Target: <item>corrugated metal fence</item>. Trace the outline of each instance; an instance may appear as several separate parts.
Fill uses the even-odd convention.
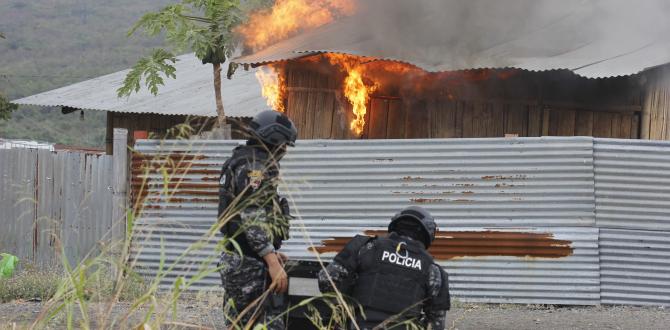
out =
[[[602,303],[610,304],[633,304],[670,305],[670,142],[648,141],[596,139],[594,147],[596,199],[596,222],[600,230],[601,290]]]
[[[70,262],[76,264],[90,252],[96,249],[98,241],[108,234],[111,226],[111,218],[112,194],[110,185],[112,174],[112,156],[102,155],[90,155],[72,152],[53,152],[46,150],[15,149],[0,151],[0,251],[15,254],[23,261],[45,266],[61,264],[59,251],[65,251],[65,255]]]
[[[291,238],[283,248],[292,258],[314,259],[316,250],[327,260],[353,235],[384,230],[391,216],[405,205],[418,204],[430,209],[436,217],[441,230],[431,252],[450,273],[452,294],[463,301],[570,304],[599,304],[621,302],[608,293],[630,281],[631,266],[646,276],[637,259],[630,267],[607,255],[617,255],[604,247],[609,243],[617,244],[616,235],[599,236],[604,195],[598,191],[602,170],[594,167],[594,140],[597,156],[606,140],[588,138],[519,138],[513,139],[464,139],[340,141],[328,140],[300,141],[282,162],[283,191],[294,203],[293,213],[298,216],[292,225]],[[162,263],[176,265],[165,277],[162,285],[170,286],[176,276],[192,276],[200,269],[214,266],[217,237],[205,235],[216,217],[217,187],[220,168],[236,142],[214,141],[162,141],[144,140],[137,143],[132,168],[134,196],[145,208],[136,223],[137,235],[131,247],[138,271],[150,276],[157,274]],[[210,288],[219,286],[219,275],[211,274],[198,282],[195,288]],[[670,295],[658,290],[653,304],[670,304]],[[659,276],[644,288],[663,287]],[[665,251],[652,250],[661,266]],[[624,303],[643,303],[635,297],[624,299]],[[603,270],[614,269],[610,276],[601,272],[601,257]],[[631,223],[624,220],[620,229]]]

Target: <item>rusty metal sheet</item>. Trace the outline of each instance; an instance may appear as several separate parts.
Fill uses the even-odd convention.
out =
[[[282,162],[283,193],[290,196],[297,219],[292,223],[291,238],[283,248],[292,258],[315,259],[310,242],[317,248],[324,240],[349,237],[366,231],[384,229],[390,218],[400,207],[412,204],[425,206],[433,212],[444,235],[438,241],[436,254],[442,265],[452,269],[454,289],[462,299],[471,301],[542,302],[597,304],[597,235],[594,218],[592,138],[524,138],[518,139],[401,140],[334,141],[328,140],[299,141]],[[132,163],[133,196],[144,208],[136,223],[138,232],[132,248],[136,266],[146,275],[156,275],[161,258],[177,266],[177,271],[167,274],[161,285],[169,287],[176,276],[193,276],[199,267],[215,268],[216,237],[209,237],[197,251],[190,251],[187,258],[177,259],[192,243],[202,238],[216,218],[217,185],[220,167],[238,142],[226,141],[165,141],[139,140]],[[490,297],[484,294],[498,268],[509,272],[508,285]],[[468,241],[465,236],[480,244],[478,255],[457,255],[475,247],[464,245],[454,253],[451,243]],[[212,274],[196,284],[196,289],[219,286],[218,274]],[[571,279],[552,286],[552,272]],[[548,294],[530,292],[546,285]],[[508,249],[495,249],[498,243],[508,245]],[[566,295],[567,290],[577,291],[571,298]],[[461,234],[461,239],[446,238]],[[520,286],[515,295],[513,285]]]
[[[326,219],[353,226],[361,225],[360,217],[364,217],[367,225],[383,225],[401,205],[418,204],[430,209],[444,225],[483,227],[528,226],[589,226],[594,224],[592,142],[591,138],[528,138],[523,139],[396,140],[392,141],[300,141],[282,162],[283,192],[292,198],[303,221],[308,224],[316,224]],[[142,162],[156,155],[157,141],[139,143],[136,151],[146,155],[133,160],[133,185],[136,194],[157,193],[166,188],[180,187],[166,195],[146,202],[147,209],[160,208],[163,213],[176,214],[194,207],[203,210],[217,199],[217,183],[220,167],[236,143],[193,141],[178,143],[165,143],[159,148],[171,154],[148,165],[155,170],[147,176],[149,188],[139,192]],[[160,168],[171,177],[165,183]]]
[[[670,231],[670,142],[664,141],[653,141],[606,139],[595,139],[594,148],[596,207],[596,222],[599,227]]]
[[[452,228],[439,232],[430,250],[437,262],[449,272],[451,293],[457,300],[470,302],[595,305],[599,303],[598,228],[578,227],[533,228]],[[292,245],[287,251],[298,254],[294,249],[303,248],[311,243],[316,246],[307,249],[322,252],[320,256],[328,261],[354,234],[363,234],[346,227],[325,227],[320,232],[311,231],[308,239],[302,234],[300,246]],[[369,235],[384,233],[383,228],[364,232]],[[327,236],[334,232],[340,233],[341,237]],[[299,228],[294,234],[299,235]]]
[[[601,228],[599,241],[600,249],[601,294],[602,304],[651,305],[657,305],[670,306],[670,244],[670,231],[628,230]]]

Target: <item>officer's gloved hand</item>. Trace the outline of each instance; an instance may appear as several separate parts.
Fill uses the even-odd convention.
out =
[[[283,215],[287,217],[292,217],[290,213],[290,208],[289,203],[287,199],[282,197],[279,201],[279,205],[281,209]]]

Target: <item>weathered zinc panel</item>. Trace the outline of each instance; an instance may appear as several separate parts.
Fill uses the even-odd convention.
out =
[[[18,255],[23,261],[45,266],[60,264],[62,260],[60,252],[64,251],[68,260],[74,264],[97,252],[98,242],[109,237],[108,232],[111,225],[111,156],[101,155],[88,155],[81,153],[23,149],[25,150],[0,150],[0,222],[3,230],[0,230],[0,251]]]
[[[151,113],[167,115],[184,115],[216,117],[213,81],[211,77],[211,67],[202,63],[194,54],[186,54],[177,57],[176,68],[180,73],[176,79],[166,79],[165,84],[157,95],[153,95],[147,90],[143,89],[128,97],[119,98],[116,91],[123,81],[129,70],[124,70],[12,101],[17,104],[48,106],[67,106],[72,108],[98,110],[122,113]],[[223,100],[227,117],[252,117],[257,113],[267,109],[267,105],[262,95],[253,69],[248,71],[239,69],[232,79],[222,79]]]
[[[317,141],[302,144],[288,155],[282,165],[288,193],[293,197],[305,224],[317,227],[327,221],[336,221],[341,225],[367,227],[383,227],[396,210],[404,205],[419,204],[431,210],[443,226],[501,227],[515,226],[588,226],[594,223],[592,140],[588,138],[524,138],[520,139],[463,139],[339,141]]]
[[[35,196],[34,185],[37,157],[37,151],[28,149],[13,149],[0,151],[0,251],[16,255],[21,259],[33,257],[33,250],[32,241],[33,235],[33,220],[35,216]]]
[[[218,178],[222,164],[230,156],[231,150],[240,142],[234,141],[215,141],[141,140],[136,144],[131,163],[131,183],[132,207],[140,213],[135,221],[133,240],[131,247],[132,265],[138,273],[151,278],[162,277],[161,287],[170,288],[178,276],[192,278],[204,268],[207,274],[193,285],[191,289],[216,289],[221,283],[217,273],[213,272],[216,265],[217,252],[216,244],[220,237],[207,235],[215,222],[218,197]]]
[[[661,305],[670,306],[670,231],[629,230],[600,228],[600,232],[601,294],[603,304]]]
[[[590,227],[534,227],[492,228],[449,227],[440,229],[430,250],[436,261],[449,272],[451,294],[461,301],[500,303],[564,304],[591,305],[599,303],[599,288],[598,229]],[[316,256],[305,254],[303,250],[315,250],[320,252],[323,259],[330,260],[352,236],[360,233],[357,229],[344,226],[325,226],[320,228],[295,228],[291,240],[286,249],[290,254],[314,260]],[[378,230],[364,230],[369,235],[383,232],[384,228],[374,228]],[[303,229],[310,235],[301,234]]]
[[[595,139],[594,148],[596,207],[596,222],[599,227],[648,230],[659,230],[670,231],[670,142],[608,139]]]
[[[423,205],[433,212],[442,231],[432,252],[453,274],[453,287],[457,296],[468,301],[596,304],[599,298],[598,291],[597,231],[594,227],[592,144],[591,138],[532,138],[528,139],[496,139],[357,141],[300,141],[282,162],[283,191],[294,203],[292,213],[298,218],[293,222],[291,237],[283,249],[293,258],[313,259],[317,250],[326,260],[351,236],[363,233],[371,234],[384,229],[393,213],[403,206],[413,204]],[[216,218],[217,186],[220,167],[236,143],[217,141],[146,141],[138,142],[133,160],[133,196],[143,209],[136,223],[137,235],[132,246],[135,265],[141,273],[154,277],[164,260],[163,269],[173,266],[173,271],[164,272],[163,286],[170,286],[176,276],[191,277],[200,270],[215,267],[217,236],[207,233]],[[213,273],[197,282],[196,288],[219,286],[218,274]],[[502,270],[508,284],[497,291],[490,291],[491,281]],[[198,240],[200,245],[187,251]],[[507,247],[500,253],[499,244]],[[555,280],[558,273],[563,280]]]

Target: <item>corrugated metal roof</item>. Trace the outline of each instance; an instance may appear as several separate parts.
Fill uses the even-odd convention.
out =
[[[607,139],[597,139],[594,143],[595,179],[596,195],[596,222],[599,227],[670,231],[670,159],[670,142],[664,141],[650,141]]]
[[[276,61],[293,59],[301,56],[323,52],[345,53],[410,63],[431,72],[489,68],[515,68],[536,71],[566,69],[584,77],[595,78],[630,75],[670,62],[670,40],[667,36],[665,20],[656,17],[668,9],[657,1],[646,1],[642,4],[620,1],[572,1],[558,2],[552,1],[537,2],[535,11],[526,8],[532,4],[515,1],[520,7],[515,17],[501,18],[494,4],[489,3],[481,10],[481,1],[442,1],[443,13],[422,9],[421,4],[416,4],[416,10],[408,10],[407,16],[415,15],[411,24],[402,23],[403,16],[375,19],[375,12],[385,15],[392,3],[379,3],[369,11],[363,10],[359,15],[341,20],[272,45],[256,53],[234,59],[235,63],[256,65]],[[452,17],[447,14],[454,6],[460,6],[456,12],[470,17]],[[450,25],[443,21],[458,21]]]
[[[116,92],[129,70],[124,70],[42,93],[12,101],[16,104],[48,106],[66,106],[74,108],[129,113],[151,113],[167,115],[177,115],[216,116],[212,70],[212,65],[204,65],[192,54],[179,56],[176,65],[176,79],[165,78],[165,86],[160,87],[158,95],[154,96],[145,88],[127,98],[118,98]],[[230,80],[223,78],[222,85],[223,102],[227,117],[252,117],[258,112],[268,108],[261,94],[260,87],[255,77],[255,70],[246,71],[241,70]]]

